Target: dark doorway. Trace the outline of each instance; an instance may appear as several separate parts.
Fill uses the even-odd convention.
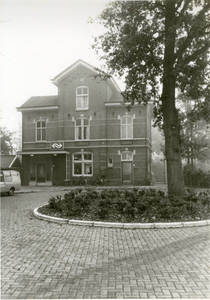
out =
[[[123,184],[131,184],[132,182],[132,162],[122,162],[122,180]]]
[[[40,183],[46,182],[46,175],[45,164],[37,164],[37,182]]]

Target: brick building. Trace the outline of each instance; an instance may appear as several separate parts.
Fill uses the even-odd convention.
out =
[[[129,112],[124,103],[118,86],[113,78],[105,79],[98,75],[94,67],[83,61],[79,60],[51,80],[58,88],[58,96],[48,96],[32,97],[21,106],[16,109],[22,113],[22,159],[23,176],[22,185],[63,185],[71,183],[75,178],[102,179],[112,186],[124,184],[141,185],[149,184],[151,177],[151,106],[134,105]]]

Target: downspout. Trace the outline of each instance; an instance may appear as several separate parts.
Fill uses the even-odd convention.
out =
[[[145,168],[146,172],[145,176],[146,175],[145,177],[146,181],[147,184],[148,178],[148,161],[147,146],[148,148],[147,141],[147,137],[148,139],[147,134],[147,124],[148,124],[147,120],[148,108],[148,104],[146,107],[145,122],[145,162],[146,170]]]
[[[108,134],[108,124],[107,111],[107,107],[105,104],[106,116],[106,129],[105,133],[106,131],[106,137],[105,135],[106,141],[105,140],[106,144],[106,180],[107,178],[107,170],[108,172],[107,164],[108,148],[108,144],[107,146],[108,140],[107,142]],[[106,82],[106,102],[108,102],[108,98],[107,87],[107,80]]]

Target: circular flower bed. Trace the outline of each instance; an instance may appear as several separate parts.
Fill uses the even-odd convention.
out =
[[[188,191],[187,195],[183,197],[168,196],[162,191],[158,191],[154,189],[143,190],[139,189],[125,190],[116,189],[104,190],[97,190],[90,188],[84,189],[76,189],[65,194],[63,198],[61,196],[51,197],[48,204],[38,209],[39,213],[55,217],[93,221],[116,222],[142,223],[155,222],[168,222],[205,220],[210,218],[210,194],[208,191],[197,193]]]

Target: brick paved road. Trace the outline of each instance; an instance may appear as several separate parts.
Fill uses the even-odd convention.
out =
[[[83,227],[50,223],[36,219],[32,214],[32,210],[46,202],[50,195],[62,194],[65,192],[48,192],[43,193],[17,194],[13,197],[2,197],[1,203],[2,247],[2,278],[1,294],[2,299],[20,299],[99,298],[210,298],[210,226],[188,228],[160,229],[117,229],[94,227]]]

